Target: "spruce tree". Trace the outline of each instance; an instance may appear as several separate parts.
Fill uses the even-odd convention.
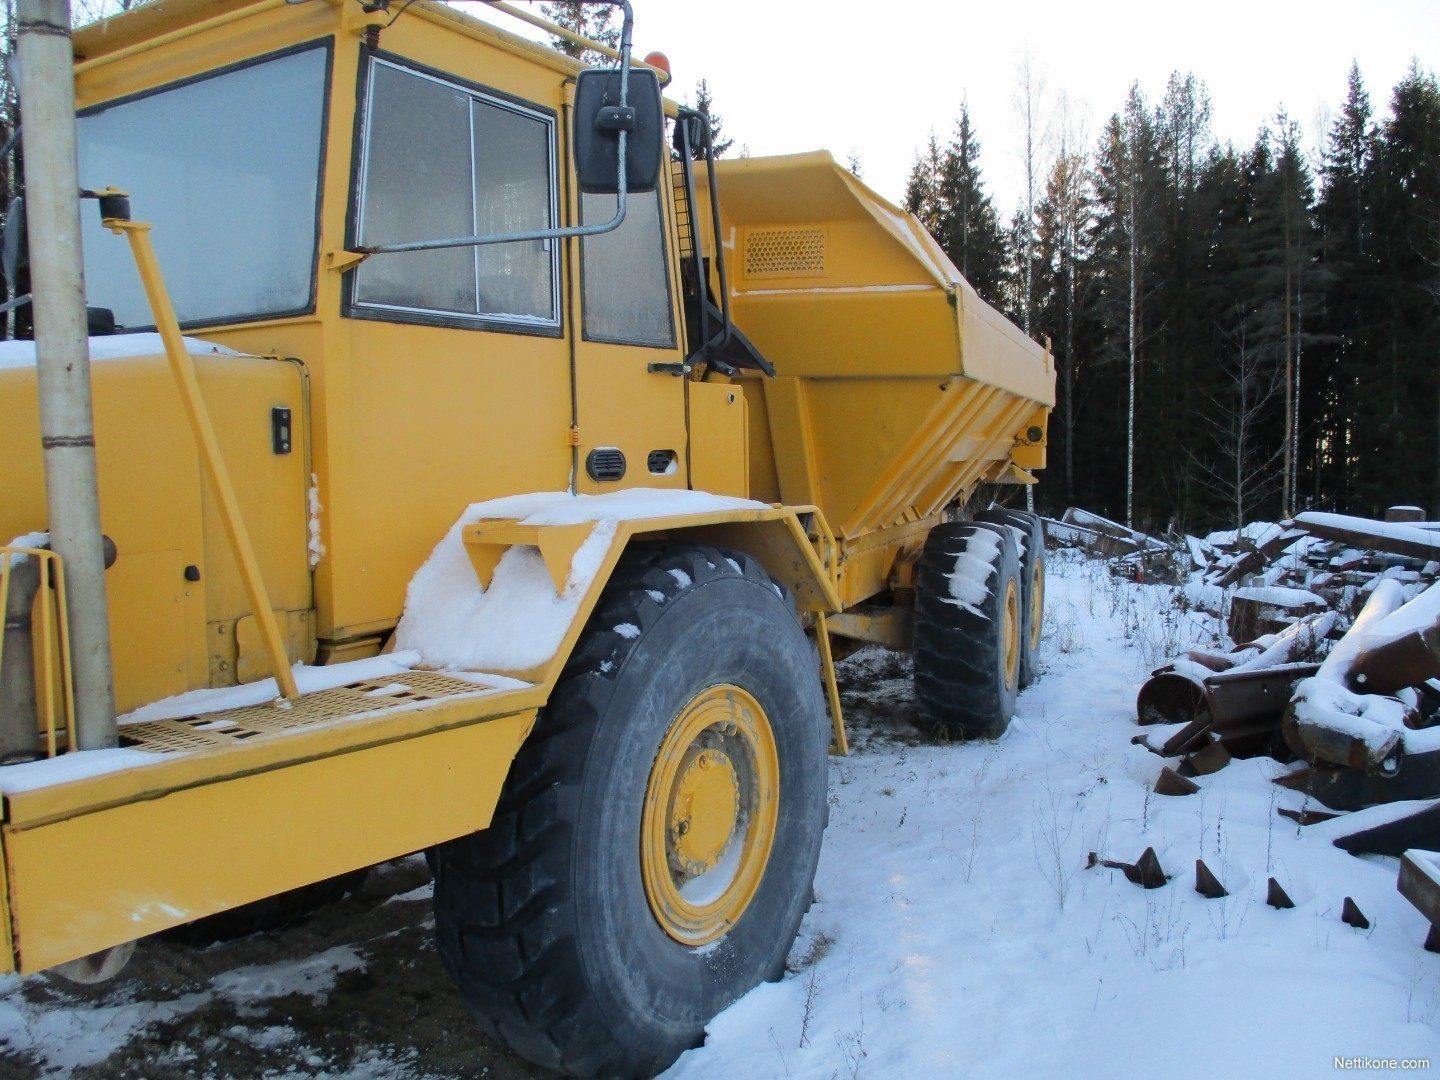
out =
[[[937,139],[932,131],[925,149],[919,152],[912,166],[904,196],[903,205],[905,210],[919,219],[932,236],[939,240],[942,225],[948,209],[942,201],[941,185],[944,166],[944,157]]]
[[[1437,354],[1440,327],[1440,161],[1440,90],[1433,75],[1414,64],[1393,90],[1389,116],[1382,122],[1372,167],[1370,248],[1376,292],[1367,364],[1369,379],[1385,389],[1368,397],[1383,422],[1365,432],[1370,453],[1364,463],[1360,495],[1376,511],[1395,502],[1427,504],[1440,514],[1440,358]]]
[[[939,188],[939,200],[944,209],[936,238],[960,272],[981,297],[997,307],[1004,304],[1007,281],[1007,242],[992,200],[985,191],[979,168],[980,145],[969,118],[968,105],[962,103],[954,137],[943,160]]]
[[[724,138],[722,133],[723,121],[720,115],[713,108],[714,99],[706,80],[702,78],[696,85],[696,109],[706,117],[709,127],[711,145],[716,159],[722,156],[733,146],[734,138]]]
[[[1037,271],[1035,291],[1038,302],[1038,328],[1050,338],[1058,377],[1056,414],[1052,417],[1051,442],[1060,441],[1064,505],[1076,502],[1076,424],[1079,413],[1077,390],[1088,390],[1085,367],[1086,306],[1093,277],[1088,244],[1094,204],[1085,158],[1077,153],[1062,151],[1052,166],[1037,212]]]
[[[541,6],[545,18],[571,32],[588,38],[611,48],[619,48],[621,27],[613,22],[615,9],[607,6],[589,4],[581,0],[554,0]],[[556,50],[591,66],[599,66],[612,62],[606,55],[565,38],[551,34],[551,44]]]

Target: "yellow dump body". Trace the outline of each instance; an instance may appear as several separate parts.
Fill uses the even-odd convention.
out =
[[[1044,432],[1049,409],[1054,403],[1055,370],[1049,354],[979,297],[919,223],[877,195],[824,152],[720,162],[717,171],[723,240],[729,259],[729,283],[734,321],[777,368],[776,379],[747,379],[744,384],[751,422],[750,489],[752,498],[818,506],[851,553],[874,546],[865,538],[932,517],[982,482],[1028,482],[1023,470],[1044,466]],[[842,576],[842,594],[852,603],[878,590],[887,567],[873,571]]]

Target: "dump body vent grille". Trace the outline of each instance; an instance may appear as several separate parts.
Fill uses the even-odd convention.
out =
[[[781,229],[756,229],[748,231],[745,241],[744,262],[745,276],[750,277],[817,276],[825,273],[826,235],[824,228],[812,227]]]
[[[677,471],[678,465],[678,456],[675,451],[666,449],[657,449],[649,452],[647,459],[647,466],[650,473],[656,475],[668,475]]]
[[[626,471],[626,462],[623,452],[617,448],[607,447],[593,449],[588,455],[586,461],[586,470],[591,480],[597,482],[615,482],[623,478]]]

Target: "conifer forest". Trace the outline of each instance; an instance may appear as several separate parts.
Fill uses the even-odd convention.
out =
[[[1417,64],[1377,103],[1352,65],[1342,106],[1317,135],[1281,112],[1246,146],[1220,145],[1210,134],[1207,89],[1197,76],[1174,74],[1159,102],[1146,101],[1137,84],[1095,137],[1077,136],[1062,114],[1051,126],[1047,169],[1030,166],[1029,192],[1009,222],[1003,221],[981,177],[979,138],[963,105],[949,142],[932,137],[915,157],[904,199],[979,293],[1053,350],[1058,376],[1046,471],[1035,495],[1043,512],[1076,505],[1143,527],[1203,530],[1315,508],[1372,516],[1391,504],[1414,504],[1440,516],[1440,92],[1434,75]],[[1026,151],[1040,126],[1016,95]]]

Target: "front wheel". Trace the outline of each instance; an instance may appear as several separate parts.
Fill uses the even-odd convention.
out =
[[[484,1029],[512,1049],[549,1068],[581,1075],[650,1075],[703,1039],[705,1022],[753,986],[779,976],[810,899],[826,814],[828,729],[814,656],[787,595],[746,555],[711,548],[647,545],[627,554],[590,621],[535,732],[517,757],[490,829],[441,846],[436,853],[436,932],[440,955]]]

